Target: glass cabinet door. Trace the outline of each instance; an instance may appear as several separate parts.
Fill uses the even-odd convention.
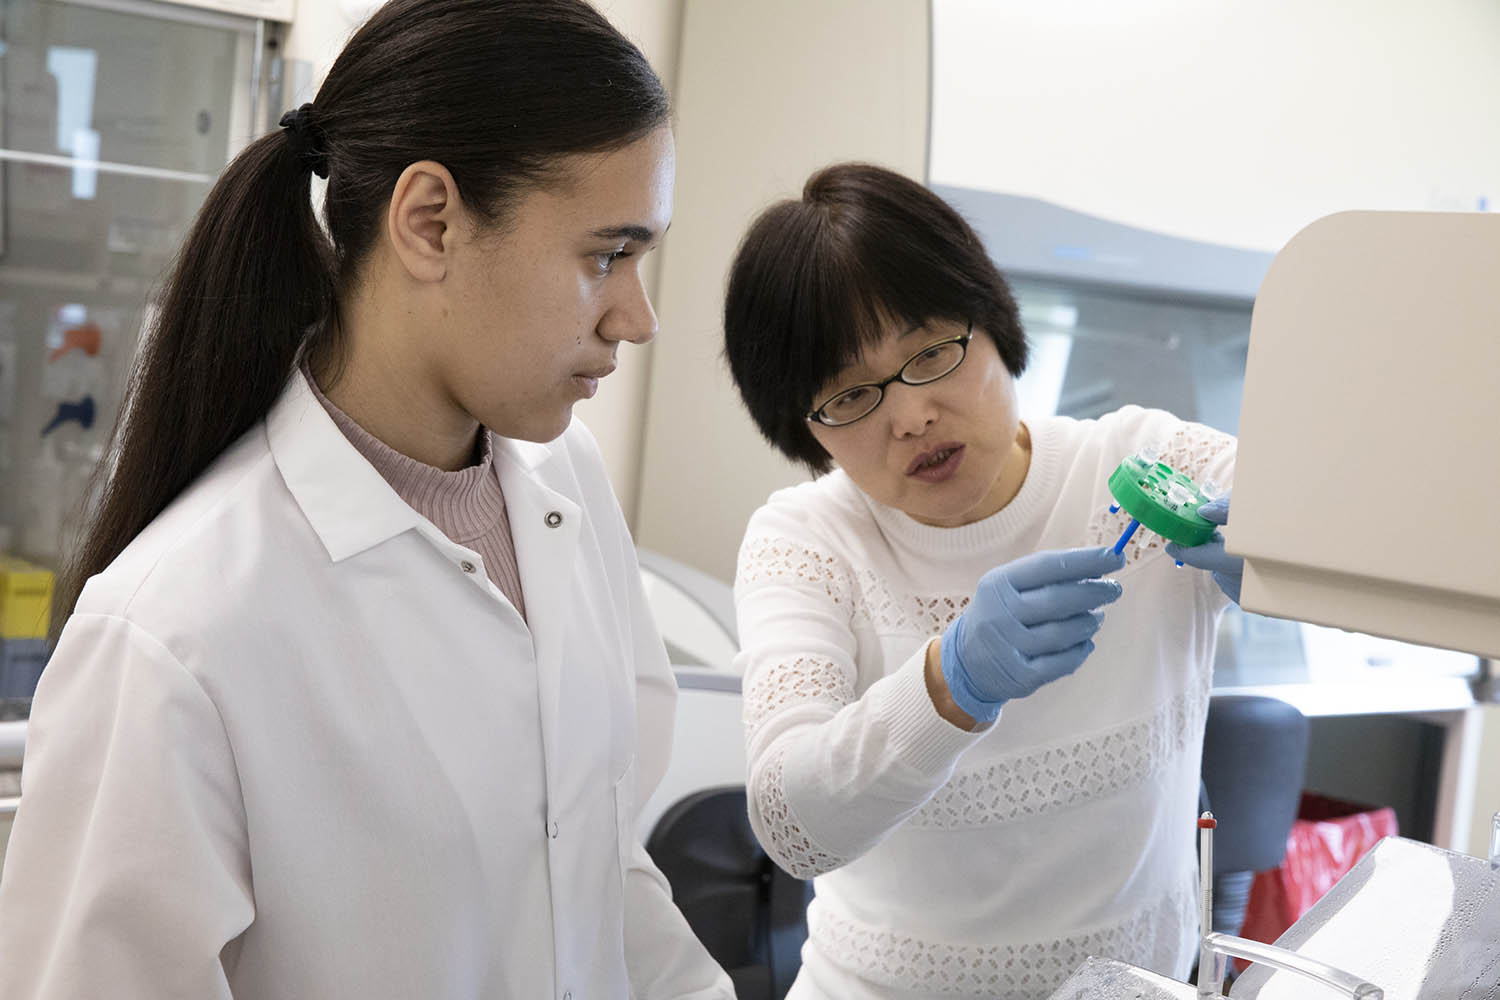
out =
[[[0,0],[0,548],[44,565],[56,566],[66,533],[75,529],[87,481],[105,448],[151,296],[215,177],[251,134],[258,49],[257,21],[142,0]]]

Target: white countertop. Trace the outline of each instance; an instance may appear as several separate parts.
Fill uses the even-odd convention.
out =
[[[1214,685],[1213,695],[1256,695],[1273,697],[1294,705],[1304,716],[1317,717],[1393,714],[1422,714],[1465,710],[1475,704],[1468,681],[1455,677],[1391,677],[1387,671],[1372,677],[1286,683]]]
[[[1274,696],[1295,706],[1306,716],[1315,717],[1386,714],[1417,714],[1462,711],[1475,704],[1470,681],[1477,668],[1477,658],[1464,654],[1300,623],[1271,623],[1278,631],[1273,642],[1262,642],[1253,648],[1238,640],[1245,657],[1216,665],[1213,694]],[[1227,621],[1229,628],[1266,629],[1269,619],[1251,620],[1242,624]],[[1221,633],[1220,645],[1235,649],[1236,637]]]

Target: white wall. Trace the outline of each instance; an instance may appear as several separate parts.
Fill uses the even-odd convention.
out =
[[[1039,197],[1111,219],[1176,235],[1273,251],[1312,219],[1343,209],[1474,209],[1481,197],[1500,204],[1500,4],[1490,0],[1130,0],[934,0],[934,111],[930,179],[935,182]]]
[[[626,344],[618,351],[618,369],[600,384],[598,395],[576,407],[575,411],[597,438],[613,484],[629,523],[636,523],[649,375],[655,344],[642,347]],[[639,46],[675,97],[683,0],[595,0],[599,7],[617,28]],[[664,248],[660,248],[645,261],[645,284],[660,312],[660,274]],[[663,335],[670,335],[667,319],[659,316]]]
[[[293,20],[284,41],[283,58],[309,64],[312,69],[310,82],[313,92],[287,94],[288,108],[312,99],[316,89],[352,31],[379,3],[356,0],[298,0]]]
[[[644,458],[636,530],[639,543],[726,580],[732,579],[736,552],[748,517],[773,489],[804,478],[801,472],[775,454],[752,427],[720,361],[722,296],[728,264],[752,217],[774,200],[797,196],[812,170],[839,159],[877,161],[920,180],[927,150],[927,5],[925,0],[763,0],[752,3],[687,0],[678,84],[678,162],[676,216],[663,252],[659,305],[662,331],[653,350]]]
[[[626,344],[619,353],[619,369],[601,384],[597,397],[578,406],[575,412],[598,438],[612,481],[628,518],[633,519],[640,465],[650,349]],[[312,100],[324,76],[354,28],[379,5],[378,0],[300,0],[292,27],[285,41],[284,55],[289,61],[287,107]],[[595,0],[596,6],[644,52],[670,91],[675,79],[683,0]],[[647,261],[647,289],[655,293],[660,254]]]

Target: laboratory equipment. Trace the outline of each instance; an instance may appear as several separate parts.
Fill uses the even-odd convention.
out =
[[[1207,967],[1211,958],[1206,948],[1207,932],[1212,930],[1213,904],[1213,833],[1217,823],[1210,811],[1205,811],[1199,816],[1198,825],[1200,836],[1199,892],[1200,898],[1199,925],[1204,932],[1205,946],[1200,952],[1200,969]]]
[[[1114,548],[1120,554],[1138,527],[1143,526],[1170,541],[1186,546],[1200,545],[1214,537],[1215,524],[1197,514],[1198,508],[1217,497],[1218,489],[1207,484],[1201,488],[1190,477],[1159,460],[1159,449],[1150,448],[1124,459],[1110,476],[1106,485],[1118,503],[1110,507],[1111,514],[1123,509],[1132,519]]]
[[[1193,985],[1180,982],[1117,960],[1090,956],[1052,995],[1050,1000],[1198,1000],[1198,995]]]
[[[97,323],[86,322],[78,326],[70,327],[61,332],[60,342],[47,356],[47,363],[55,363],[75,350],[82,351],[87,357],[96,357],[101,350],[102,332]]]
[[[1500,296],[1495,295],[1495,276],[1500,273],[1500,213],[1356,211],[1320,218],[1294,236],[1273,260],[1254,305],[1239,426],[1232,519],[1222,531],[1228,552],[1244,559],[1240,607],[1250,612],[1495,658],[1500,656],[1500,520],[1487,514],[1500,490],[1500,398],[1493,381],[1500,364]],[[1500,775],[1482,764],[1500,754],[1500,710],[1468,702],[1448,717],[1438,780],[1436,842],[1478,853],[1484,832],[1476,804],[1500,801]]]
[[[63,425],[70,422],[76,423],[84,430],[92,429],[95,421],[96,408],[93,396],[86,394],[76,401],[62,401],[57,404],[56,412],[49,423],[44,428],[40,434],[44,437]]]
[[[692,747],[691,753],[674,753],[657,787],[638,812],[636,832],[642,842],[648,840],[660,819],[674,804],[702,790],[744,783],[747,767],[743,720],[744,706],[739,675],[709,666],[673,666],[673,672],[678,688],[678,701],[673,724],[673,747]],[[3,743],[0,743],[0,765],[3,765]]]
[[[30,701],[49,655],[47,635],[49,630],[55,576],[50,570],[0,553],[0,723],[29,714]]]
[[[1241,956],[1254,962],[1228,993],[1237,1000],[1305,1000],[1341,996],[1354,1000],[1491,1000],[1500,988],[1500,856],[1488,861],[1398,837],[1388,837],[1375,846],[1341,881],[1274,943],[1270,945],[1211,931],[1202,935],[1198,982],[1195,988],[1107,958],[1091,958],[1053,994],[1052,1000],[1173,1000],[1219,996],[1228,958]],[[1200,818],[1200,863],[1202,871],[1212,871],[1213,817]],[[1202,910],[1211,911],[1211,890],[1205,881]]]
[[[1383,1000],[1383,990],[1360,977],[1309,958],[1258,942],[1212,930],[1213,894],[1213,839],[1217,823],[1210,812],[1204,812],[1198,820],[1200,848],[1200,917],[1201,939],[1198,968],[1197,995],[1202,998],[1222,995],[1228,960],[1233,956],[1267,962],[1338,991],[1352,1000]]]
[[[643,586],[672,663],[676,666],[700,665],[725,670],[731,669],[738,647],[737,626],[732,587],[727,583],[670,558],[639,547],[637,554]]]
[[[1168,541],[1188,546],[1200,545],[1213,538],[1215,524],[1199,515],[1198,508],[1217,496],[1217,487],[1208,483],[1201,488],[1189,477],[1159,460],[1160,449],[1148,446],[1135,455],[1124,459],[1110,476],[1107,485],[1117,502],[1108,509],[1113,515],[1123,508],[1132,518],[1112,549],[1119,555],[1142,524]]]
[[[1320,219],[1295,235],[1273,261],[1255,303],[1240,421],[1232,524],[1223,529],[1229,551],[1245,560],[1241,605],[1245,610],[1500,658],[1500,519],[1484,515],[1500,492],[1500,399],[1493,378],[1500,365],[1500,296],[1495,295],[1495,276],[1500,273],[1500,213],[1347,212]]]
[[[45,638],[48,633],[55,575],[49,570],[17,558],[0,554],[0,638],[13,639]]]
[[[1277,940],[1276,945],[1302,956],[1354,972],[1381,986],[1386,1000],[1488,1000],[1500,994],[1500,871],[1489,861],[1399,837],[1388,837],[1375,846],[1334,888]],[[1230,995],[1241,1000],[1297,1000],[1312,995],[1301,982],[1259,962],[1251,966],[1235,983]]]

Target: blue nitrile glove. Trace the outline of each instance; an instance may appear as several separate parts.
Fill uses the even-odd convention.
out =
[[[956,705],[979,722],[994,721],[1005,701],[1027,696],[1045,684],[1075,671],[1094,648],[1092,637],[1101,626],[1103,617],[1096,609],[1120,597],[1120,584],[1097,578],[1123,568],[1125,557],[1107,547],[1038,552],[992,569],[981,578],[972,602],[942,636],[940,647],[942,672]]]
[[[1216,529],[1211,540],[1196,546],[1186,547],[1169,542],[1164,549],[1169,556],[1187,565],[1210,571],[1214,580],[1226,596],[1238,605],[1241,591],[1243,571],[1243,559],[1226,553],[1224,538]],[[1218,525],[1227,525],[1231,496],[1227,494],[1197,508],[1199,515]]]

